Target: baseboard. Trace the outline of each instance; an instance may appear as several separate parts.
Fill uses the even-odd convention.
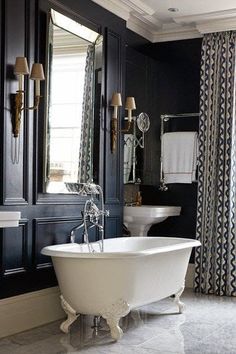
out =
[[[59,287],[54,287],[52,288],[44,289],[39,291],[28,293],[0,300],[0,338],[24,331],[65,317],[65,314],[60,306],[59,295]]]
[[[187,272],[185,280],[185,287],[188,288],[194,288],[194,279],[195,265],[190,263],[188,266]]]

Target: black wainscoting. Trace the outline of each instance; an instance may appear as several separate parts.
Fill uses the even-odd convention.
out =
[[[109,104],[113,91],[119,91],[124,92],[124,56],[125,44],[123,40],[125,36],[125,21],[110,13],[89,0],[60,0],[56,1],[38,0],[2,0],[0,9],[1,21],[1,55],[0,59],[1,65],[0,93],[1,105],[0,136],[0,211],[14,210],[21,211],[22,219],[19,228],[0,229],[0,298],[7,297],[55,285],[56,281],[50,258],[42,256],[40,252],[41,248],[50,244],[68,242],[70,229],[80,222],[84,199],[77,196],[44,194],[42,186],[43,176],[43,149],[45,99],[43,99],[38,113],[34,112],[25,112],[22,119],[20,146],[21,151],[19,164],[13,164],[11,158],[12,131],[11,100],[17,88],[17,82],[14,72],[15,56],[27,56],[30,66],[37,60],[46,63],[46,40],[48,13],[50,8],[54,8],[75,20],[101,33],[104,37],[104,66],[102,82],[102,109],[99,127],[100,144],[99,151],[99,183],[104,187],[106,208],[110,210],[110,216],[106,221],[106,237],[115,237],[121,235],[123,197],[122,192],[122,182],[123,174],[120,168],[121,148],[121,143],[119,139],[116,153],[111,155],[110,146],[110,124],[111,110]],[[32,103],[34,86],[31,81],[27,86],[26,103]],[[81,242],[81,235],[77,234],[77,241]],[[97,235],[93,233],[92,238],[96,239]]]
[[[158,189],[160,182],[160,156],[161,152],[160,131],[160,114],[173,114],[191,112],[199,112],[200,73],[201,39],[196,39],[152,44],[148,44],[141,38],[127,29],[126,39],[128,44],[126,63],[128,73],[126,90],[128,94],[138,97],[137,102],[138,110],[145,110],[150,116],[151,125],[145,140],[145,148],[143,152],[143,169],[141,190],[144,204],[165,205],[177,205],[182,206],[181,216],[170,218],[163,222],[152,227],[149,232],[149,236],[171,236],[195,238],[197,193],[197,182],[190,185],[184,184],[171,184],[167,192],[162,192]],[[167,127],[167,131],[186,130],[198,131],[198,117],[184,120],[172,120]]]
[[[0,298],[7,297],[56,285],[55,275],[50,260],[40,255],[40,248],[48,244],[66,242],[71,228],[80,222],[82,206],[85,200],[77,196],[57,195],[48,195],[43,193],[42,183],[43,177],[43,138],[45,102],[43,99],[38,113],[25,112],[22,119],[21,134],[21,152],[19,164],[13,164],[11,160],[12,128],[12,99],[17,88],[17,82],[14,72],[15,56],[27,56],[30,65],[38,59],[45,64],[46,52],[46,35],[48,12],[51,7],[101,33],[104,37],[104,66],[102,82],[102,110],[100,119],[99,182],[104,189],[106,206],[110,211],[110,215],[106,220],[106,237],[115,237],[121,235],[123,195],[123,159],[122,134],[118,139],[117,152],[112,154],[110,148],[110,119],[111,115],[110,102],[113,91],[125,92],[125,44],[128,44],[127,55],[127,94],[139,97],[137,101],[138,109],[149,113],[151,120],[151,128],[147,135],[143,159],[144,172],[143,183],[156,189],[159,183],[160,131],[160,113],[177,113],[198,110],[200,40],[182,41],[149,45],[147,41],[132,32],[126,30],[124,21],[89,0],[1,0],[0,5],[0,15],[1,19],[0,32],[1,43],[0,50],[0,103],[1,107],[0,132],[0,211],[12,210],[21,211],[22,217],[20,228],[0,229]],[[195,209],[191,211],[190,202],[195,200],[196,193],[195,189],[188,191],[183,184],[182,191],[178,189],[171,190],[176,197],[176,205],[180,204],[182,194],[188,193],[188,207],[190,219],[195,215]],[[34,84],[30,82],[27,86],[26,103],[32,103]],[[193,221],[189,227],[186,222],[183,231],[179,230],[179,234],[191,237],[193,226]],[[150,192],[143,188],[143,198],[149,203]],[[160,194],[155,198],[155,203],[159,204]],[[77,241],[81,242],[81,235],[77,234]],[[168,194],[163,194],[163,201],[167,198]],[[138,79],[141,73],[142,80]],[[140,51],[135,54],[133,50]]]

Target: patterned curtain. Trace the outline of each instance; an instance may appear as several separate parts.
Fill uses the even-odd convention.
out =
[[[87,53],[85,71],[83,102],[82,112],[81,135],[78,172],[78,180],[81,184],[92,180],[93,170],[92,150],[93,148],[92,141],[93,143],[93,136],[94,114],[94,66],[95,48],[95,44],[88,45]]]
[[[200,97],[199,157],[199,176],[197,222],[197,238],[203,245],[196,250],[195,271],[195,291],[208,294],[236,296],[236,166],[235,101],[235,66],[236,32],[206,34],[203,39],[202,51]]]

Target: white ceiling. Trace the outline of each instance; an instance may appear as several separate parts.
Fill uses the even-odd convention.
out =
[[[93,1],[127,21],[127,27],[146,38],[152,42],[157,42],[201,37],[205,33],[229,30],[236,30],[236,0],[93,0]],[[177,8],[178,12],[171,12],[167,10],[170,8]]]

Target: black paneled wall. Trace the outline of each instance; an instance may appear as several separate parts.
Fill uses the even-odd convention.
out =
[[[99,182],[104,189],[105,195],[106,208],[110,210],[110,215],[106,221],[106,237],[115,237],[121,234],[122,214],[122,170],[119,168],[121,143],[119,140],[116,154],[111,154],[110,145],[110,122],[111,112],[109,104],[113,91],[119,91],[124,92],[124,50],[125,22],[89,0],[60,0],[56,1],[38,0],[2,0],[1,5],[1,78],[0,82],[1,88],[0,151],[1,155],[0,168],[1,211],[14,210],[22,212],[22,218],[19,228],[0,229],[0,284],[0,298],[6,297],[55,285],[56,281],[50,258],[40,255],[41,247],[51,244],[67,242],[70,229],[81,221],[81,210],[85,199],[77,196],[50,194],[44,194],[42,186],[43,176],[43,148],[45,99],[43,99],[38,113],[27,112],[23,113],[20,137],[20,158],[18,164],[14,164],[11,158],[13,138],[12,129],[12,99],[17,88],[17,82],[14,73],[15,56],[26,56],[30,65],[36,61],[46,62],[46,39],[48,15],[50,8],[54,8],[75,20],[101,33],[104,37],[104,66],[102,82],[102,109],[100,121]],[[32,103],[33,95],[33,84],[26,83],[26,103]],[[77,240],[81,241],[81,235],[77,235]],[[90,236],[95,239],[97,234]]]
[[[160,178],[160,156],[161,152],[160,133],[160,114],[174,114],[200,111],[199,110],[200,58],[201,52],[201,39],[187,40],[152,44],[148,44],[143,40],[131,31],[127,31],[126,37],[128,46],[127,50],[126,67],[128,72],[126,78],[126,90],[129,95],[133,95],[137,97],[138,114],[142,109],[149,114],[151,123],[150,129],[146,135],[145,144],[145,148],[143,154],[143,170],[141,190],[144,204],[157,205],[178,205],[182,207],[181,216],[169,218],[165,221],[152,227],[149,232],[149,236],[174,236],[195,238],[197,191],[197,182],[190,185],[184,184],[171,184],[167,192],[162,192],[159,190]],[[187,121],[180,121],[172,123],[171,130],[198,130],[198,119],[194,118]]]

